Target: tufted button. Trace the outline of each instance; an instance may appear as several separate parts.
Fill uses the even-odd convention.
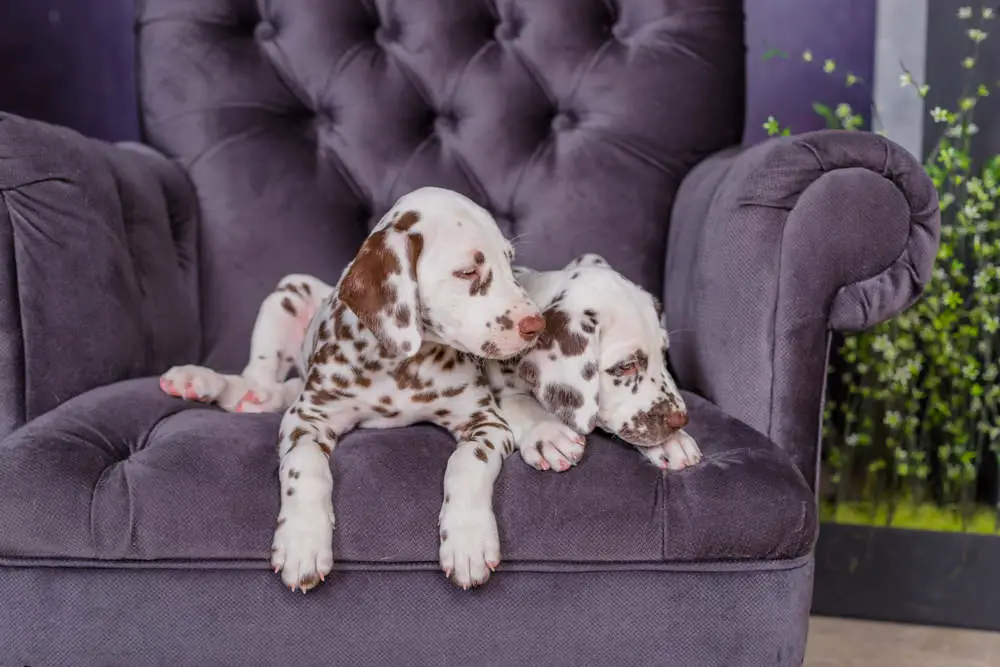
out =
[[[565,110],[567,111],[558,112],[552,120],[552,130],[555,132],[567,131],[575,127],[579,124],[579,116],[572,110]]]
[[[442,111],[434,120],[434,129],[437,134],[452,133],[456,130],[458,123],[457,115],[453,112],[449,111]]]
[[[499,23],[494,30],[494,36],[497,41],[511,41],[517,38],[520,34],[523,26],[521,19],[514,16],[506,21]]]
[[[375,32],[375,42],[384,47],[399,40],[401,32],[400,26],[397,21],[388,21],[377,28]]]
[[[254,30],[254,36],[259,41],[265,41],[273,39],[277,32],[277,28],[273,22],[268,20],[264,20],[257,24]]]
[[[335,114],[332,108],[326,107],[322,107],[316,110],[316,117],[319,124],[323,126],[331,126],[335,124],[336,120]]]

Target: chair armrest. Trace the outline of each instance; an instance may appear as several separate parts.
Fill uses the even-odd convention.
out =
[[[123,379],[160,372],[171,364],[196,359],[199,343],[196,249],[198,208],[194,191],[183,172],[173,163],[149,148],[132,144],[116,146],[86,138],[70,130],[0,112],[0,388],[0,439],[22,424],[89,389]]]
[[[671,335],[670,361],[680,383],[763,433],[788,451],[811,484],[815,480],[831,331],[862,330],[889,319],[912,305],[924,293],[939,245],[940,219],[936,189],[922,165],[899,145],[871,133],[827,130],[769,140],[745,150],[729,149],[704,160],[684,179],[675,203],[669,231],[665,279],[665,319]]]

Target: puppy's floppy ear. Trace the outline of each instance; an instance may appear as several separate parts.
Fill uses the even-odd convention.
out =
[[[412,229],[414,222],[412,215],[419,221],[419,215],[413,211],[402,214],[392,225],[385,218],[368,237],[352,262],[347,267],[338,285],[339,299],[355,314],[362,325],[371,331],[389,354],[410,357],[418,351],[422,342],[422,334],[419,323],[419,302],[417,280],[417,267],[423,248],[423,235]]]
[[[558,297],[545,311],[546,329],[530,352],[525,355],[518,367],[519,376],[532,386],[533,395],[546,409],[580,434],[590,433],[596,426],[598,410],[599,374],[599,317],[595,310],[587,308],[572,308],[564,306]]]

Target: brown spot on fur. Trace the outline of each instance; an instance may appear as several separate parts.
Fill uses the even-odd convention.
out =
[[[564,422],[571,422],[573,418],[573,413],[584,404],[584,398],[582,394],[576,387],[563,383],[550,383],[545,386],[543,395],[545,406]]]
[[[390,418],[398,417],[401,413],[397,410],[392,410],[381,405],[373,406],[373,410],[378,414],[385,417]]]
[[[583,379],[588,381],[593,378],[597,371],[597,365],[593,362],[589,362],[584,365],[582,371],[582,375]]]
[[[481,349],[484,355],[489,356],[495,356],[499,354],[499,347],[495,343],[491,341],[487,341],[482,344]]]
[[[411,396],[411,400],[414,402],[423,403],[429,403],[439,398],[439,393],[435,391],[426,391],[424,392],[416,393]]]
[[[424,243],[423,236],[418,233],[412,233],[407,236],[407,251],[410,264],[410,274],[414,282],[417,278],[416,271],[417,264],[422,252]]]
[[[330,332],[327,320],[320,321],[318,328],[317,333],[319,340],[325,341],[330,338]]]
[[[416,210],[410,210],[403,213],[395,220],[394,227],[398,230],[404,232],[408,230],[422,218]]]
[[[297,444],[299,440],[306,435],[307,435],[308,431],[301,427],[295,427],[290,435],[290,439],[293,443]]]
[[[494,444],[488,439],[484,438],[483,442],[486,447],[491,450],[494,450],[495,448]]]
[[[484,396],[477,401],[477,404],[481,407],[486,407],[492,404],[492,400],[493,400],[491,396]]]
[[[382,363],[376,360],[372,360],[364,362],[363,367],[366,371],[371,372],[376,372],[381,371],[383,367]]]
[[[288,297],[284,297],[281,302],[282,308],[293,316],[297,316],[297,311],[290,298]]]
[[[338,374],[332,374],[330,380],[337,386],[343,389],[345,389],[351,385],[350,380]]]
[[[470,289],[470,296],[483,296],[487,295],[493,279],[493,271],[489,270],[485,277],[481,278],[478,276],[471,282]]]
[[[501,327],[502,330],[508,330],[513,329],[514,325],[514,321],[510,317],[506,315],[502,315],[496,319],[497,324]]]
[[[324,455],[329,458],[332,452],[331,448],[327,444],[323,442],[318,442],[317,444]]]
[[[384,395],[379,398],[379,402],[382,404],[387,405],[392,405],[392,399],[389,395]]]
[[[519,377],[532,386],[537,386],[539,379],[539,368],[533,361],[525,360],[519,365],[518,372]]]
[[[442,390],[441,394],[446,397],[451,398],[459,395],[465,390],[466,386],[465,385],[461,385],[456,387],[450,387]]]
[[[353,344],[356,350],[359,352],[363,351],[367,347],[368,343],[366,340],[360,339],[362,340],[356,340]]]
[[[476,265],[480,265],[484,264],[485,260],[484,254],[480,251],[476,251],[474,255],[474,261]]]
[[[577,356],[583,353],[587,347],[587,339],[582,335],[571,330],[571,323],[570,316],[564,311],[557,308],[552,308],[544,312],[546,326],[538,340],[537,347],[544,350],[552,349],[554,345],[558,344],[560,350],[566,356]]]
[[[488,462],[488,456],[486,452],[482,449],[477,447],[475,450],[474,454],[476,458],[483,462]]]
[[[456,359],[452,358],[443,363],[442,368],[445,371],[451,371],[454,367],[456,363]]]
[[[443,417],[448,416],[452,413],[449,409],[440,409],[434,412],[434,414],[439,417]]]
[[[302,290],[307,296],[311,294],[311,290],[310,286],[306,283],[304,283],[304,282],[299,285]]]
[[[286,490],[286,495],[288,496],[292,496],[294,493],[294,488],[290,487]]]

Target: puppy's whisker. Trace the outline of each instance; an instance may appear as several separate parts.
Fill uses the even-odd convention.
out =
[[[697,331],[694,329],[679,329],[677,330],[668,330],[667,335],[672,337],[677,334],[686,333],[693,333]]]

